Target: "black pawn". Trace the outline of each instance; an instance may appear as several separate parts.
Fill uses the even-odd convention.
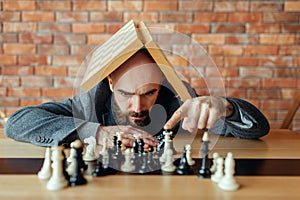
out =
[[[187,175],[192,174],[192,171],[187,161],[186,154],[186,149],[184,148],[181,159],[180,160],[178,167],[176,169],[176,173],[180,175]]]
[[[79,148],[75,148],[76,152],[76,157],[75,155],[76,161],[76,166],[75,173],[71,176],[69,180],[69,184],[72,186],[82,185],[87,183],[87,181],[84,177],[82,171],[87,169],[87,164],[86,166],[82,158],[82,156],[83,148],[81,147]]]
[[[102,163],[103,162],[103,158],[102,154],[98,154],[100,155],[98,156],[95,170],[92,174],[92,175],[96,177],[101,176],[105,176],[106,174],[105,170]]]
[[[197,175],[200,178],[209,178],[211,177],[211,173],[210,169],[208,165],[209,165],[208,153],[209,151],[208,147],[209,141],[202,141],[203,148],[202,149],[202,162],[201,167],[198,172]]]

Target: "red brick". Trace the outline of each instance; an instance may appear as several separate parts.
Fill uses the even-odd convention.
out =
[[[216,67],[216,63],[212,59],[211,57],[207,55],[202,55],[204,56],[200,56],[192,57],[190,60],[190,64],[191,62],[192,66],[199,68],[198,69],[210,67]]]
[[[227,22],[228,20],[228,13],[215,13],[211,12],[213,13],[207,12],[196,12],[194,17],[194,21],[197,22]]]
[[[21,86],[24,87],[50,87],[54,84],[53,83],[52,77],[46,77],[30,76],[23,76],[25,77],[21,77]]]
[[[38,26],[38,31],[41,32],[53,33],[54,32],[62,32],[67,33],[65,32],[70,32],[71,28],[71,25],[69,24],[50,23],[40,23]]]
[[[89,17],[89,16],[87,12],[67,12],[63,11],[65,12],[56,12],[56,21],[59,22],[87,22]]]
[[[2,96],[7,96],[7,88],[6,87],[0,87],[0,97],[2,97]],[[1,84],[1,82],[0,83]],[[1,81],[1,80],[0,80]],[[1,113],[0,113],[1,114]]]
[[[39,10],[46,10],[53,11],[51,10],[62,11],[66,11],[71,10],[71,1],[52,1],[48,0],[50,1],[39,1],[37,2],[37,6]]]
[[[239,76],[242,78],[272,78],[273,74],[274,74],[274,70],[272,68],[258,67],[239,67]]]
[[[172,56],[167,56],[168,61],[174,66],[187,66],[188,64],[188,63],[187,59],[184,58],[180,56],[174,55]]]
[[[113,1],[108,1],[108,10],[111,11],[142,11],[142,7],[143,3],[142,1],[123,1],[115,0]],[[158,7],[160,7],[159,5]]]
[[[231,2],[233,1],[220,2],[216,1],[218,2],[214,2],[214,11],[219,12],[226,12],[243,11],[248,11],[249,9],[249,2],[241,1],[237,1]]]
[[[110,34],[89,34],[87,37],[87,44],[97,44],[95,45],[101,44],[108,40],[112,35]]]
[[[248,55],[246,56],[253,55],[257,55],[255,56],[262,55],[277,55],[279,51],[279,47],[274,45],[252,45],[248,46],[245,46],[244,51],[244,55]]]
[[[226,40],[225,43],[228,44],[257,44],[259,43],[259,39],[258,36],[254,35],[248,35],[246,34],[240,35],[234,34],[236,35],[230,35],[226,36]]]
[[[18,106],[19,106],[19,100],[18,98],[4,97],[0,97],[0,105],[5,107]]]
[[[293,67],[293,58],[288,56],[287,57],[281,56],[271,56],[264,58],[260,58],[259,61],[259,66],[268,66],[272,67],[276,66],[279,67],[277,66],[289,67]]]
[[[29,0],[21,0],[23,1],[17,0],[11,0],[7,1],[4,1],[3,4],[3,10],[21,11],[28,10],[35,10],[36,6],[35,8],[35,1]]]
[[[210,45],[208,49],[208,54],[211,55],[236,55],[234,56],[242,55],[243,53],[243,48],[241,46],[233,45]]]
[[[21,12],[2,11],[4,12],[1,12],[0,16],[0,20],[1,22],[8,21],[10,22],[17,21],[15,22],[20,21],[21,18],[19,17],[21,16],[20,13]]]
[[[124,21],[128,21],[132,19],[133,19],[136,21],[153,22],[156,22],[157,24],[158,20],[158,13],[156,12],[135,12],[131,11],[133,12],[128,11],[130,12],[125,12],[124,15]]]
[[[80,65],[82,63],[83,59],[84,58],[80,58],[80,56],[53,56],[53,64],[56,65],[68,66],[73,65]]]
[[[18,63],[22,65],[43,65],[48,64],[47,56],[40,56],[36,55],[38,56],[18,56]]]
[[[52,43],[53,41],[53,39],[52,34],[47,34],[49,33],[44,34],[40,33],[20,33],[19,36],[19,41],[22,43],[32,43],[37,44],[44,43],[42,44]]]
[[[272,22],[276,23],[287,22],[292,22],[299,23],[299,14],[297,13],[293,13],[275,12],[264,12],[263,15],[263,22]]]
[[[181,33],[187,33],[185,34],[194,33],[209,33],[210,31],[210,25],[208,24],[178,24],[175,26],[175,30]]]
[[[296,1],[285,1],[284,7],[284,11],[291,12],[299,12],[300,10],[300,2]]]
[[[178,55],[184,57],[196,57],[200,56],[207,55],[207,53],[206,51],[201,45],[197,44],[190,44],[186,43],[182,45],[173,45],[172,49],[172,53],[176,55]]]
[[[283,78],[277,78],[276,80],[274,79],[263,79],[262,82],[262,87],[265,88],[296,88],[297,79]]]
[[[123,14],[122,12],[118,12],[112,11],[110,12],[94,12],[90,13],[90,21],[95,22],[123,22]],[[134,19],[136,20],[135,17]]]
[[[294,65],[298,67],[300,66],[300,57],[295,57],[294,60]],[[300,75],[297,76],[300,77]],[[299,71],[300,73],[300,70],[298,70]],[[298,74],[300,74],[299,72]]]
[[[88,23],[83,24],[75,23],[77,24],[72,24],[72,32],[77,33],[103,33],[105,31],[105,27],[104,24],[94,24],[96,23],[86,24]]]
[[[258,12],[260,11],[265,12],[278,11],[282,11],[283,3],[279,1],[278,2],[274,1],[269,2],[267,1],[251,1],[250,4],[250,11]]]
[[[205,1],[197,1],[189,0],[185,0],[183,1],[179,1],[179,10],[186,11],[212,11],[213,6],[213,2]]]
[[[298,24],[282,24],[282,31],[280,32],[285,33],[299,33],[300,31],[300,25]]]
[[[26,96],[33,97],[37,97],[41,95],[41,92],[39,88],[8,88],[8,92],[9,96],[16,97],[28,97]]]
[[[70,51],[68,46],[66,45],[57,45],[47,44],[43,44],[38,46],[38,54],[41,55],[64,55],[69,54],[69,50]]]
[[[0,55],[0,64],[12,65],[17,63],[17,57],[13,55]]]
[[[24,23],[14,22],[3,22],[3,32],[19,32],[17,33],[22,32],[36,32],[37,28],[37,24],[35,23],[28,22]]]
[[[44,103],[44,100],[40,99],[35,99],[37,98],[31,99],[25,98],[27,99],[21,99],[20,102],[20,106],[23,107],[34,106]]]
[[[71,55],[78,55],[85,56],[93,50],[94,46],[90,45],[89,46],[87,45],[72,45],[71,48]]]
[[[226,96],[229,96],[235,98],[239,98],[246,99],[246,91],[245,89],[235,88],[228,88],[230,89],[226,89]]]
[[[16,33],[3,33],[1,34],[0,32],[0,41],[2,41],[2,43],[14,43],[18,42],[18,38]]]
[[[227,68],[220,68],[222,67],[216,68],[208,67],[207,69],[206,67],[205,75],[211,77],[237,77],[239,74],[239,69],[235,67]]]
[[[3,76],[0,80],[0,86],[4,86],[13,87],[20,86],[20,82],[19,77],[11,76]]]
[[[58,34],[54,36],[54,43],[57,44],[85,44],[86,42],[86,37],[83,35],[66,34]]]
[[[256,89],[249,89],[247,92],[247,96],[250,98],[257,99],[259,96],[259,99],[281,99],[281,91],[279,90],[262,89],[258,88],[260,89],[254,88]]]
[[[246,26],[246,32],[249,33],[280,33],[280,24],[273,24],[267,23],[269,24],[255,23],[247,23]]]
[[[13,55],[22,54],[35,54],[36,52],[36,46],[32,44],[5,44],[3,45],[4,53],[7,54],[15,54]]]
[[[73,66],[67,68],[69,69],[67,69],[68,71],[67,70],[68,75],[68,76],[72,77],[76,77],[78,74],[80,69],[82,69],[82,67],[78,68],[79,67],[71,67]]]
[[[163,23],[166,22],[192,22],[193,18],[192,13],[180,12],[168,12],[164,13],[160,13],[159,17],[159,21]]]
[[[144,1],[144,5],[143,10],[146,11],[173,11],[177,10],[177,5],[178,7],[177,1],[163,1],[151,0],[147,0],[149,1]]]
[[[62,88],[69,87],[74,87],[75,80],[74,77],[55,77],[54,80],[54,86],[57,87],[64,87]]]
[[[230,25],[226,24],[214,24],[216,25],[212,25],[212,32],[215,33],[245,33],[245,25],[241,25],[229,24]]]
[[[243,22],[241,23],[252,22],[261,22],[262,20],[262,14],[260,13],[229,13],[228,20],[230,22],[236,23],[236,22],[240,23]]]
[[[32,75],[34,71],[33,68],[34,67],[28,66],[5,66],[3,67],[2,68],[2,74],[5,75]]]
[[[75,94],[73,92],[73,88],[42,88],[42,96],[47,97],[71,97]]]
[[[78,1],[80,0],[78,0],[73,2],[73,10],[78,11],[103,11],[107,10],[106,1],[92,0],[87,1],[85,0]]]
[[[224,65],[227,66],[235,66],[239,67],[244,66],[257,66],[258,64],[258,58],[254,57],[238,57],[234,56],[236,57],[225,57],[225,61]]]
[[[66,76],[68,75],[67,71],[67,67],[63,67],[47,66],[39,66],[35,68],[35,75],[42,76]]]
[[[274,72],[273,76],[277,78],[277,77],[282,78],[297,78],[297,69],[290,67],[277,67],[274,70]]]
[[[176,67],[176,73],[184,77],[188,78],[196,75],[201,72],[202,73],[204,73],[204,70],[199,69],[199,71],[197,71],[197,69],[193,67]]]
[[[223,34],[213,34],[215,35],[207,34],[194,34],[192,38],[196,41],[200,43],[201,44],[224,44],[225,42],[225,35]]]
[[[292,45],[290,44],[295,44],[295,35],[291,34],[261,34],[260,37],[260,43],[263,44],[271,44],[275,45],[275,44],[279,45],[283,45],[287,44]]]
[[[22,12],[22,21],[41,22],[51,22],[55,20],[55,17],[54,12],[50,12],[36,11],[26,11]]]
[[[237,78],[231,78],[228,80],[226,85],[231,88],[231,87],[234,88],[260,88],[261,86],[261,81],[260,79],[251,77],[252,78],[245,78],[241,79]]]
[[[111,34],[113,34],[117,32],[121,27],[123,27],[124,24],[106,24],[105,29],[106,29],[106,33]]]

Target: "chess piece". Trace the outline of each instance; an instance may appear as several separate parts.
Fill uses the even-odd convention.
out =
[[[196,162],[192,159],[191,154],[191,145],[189,144],[188,143],[185,147],[186,151],[186,155],[187,161],[189,165],[189,166],[193,166],[195,163]]]
[[[191,174],[193,173],[191,169],[189,163],[188,165],[187,155],[186,151],[187,152],[186,148],[184,148],[181,159],[180,158],[180,162],[177,168],[176,169],[176,173],[180,175],[186,175]]]
[[[161,163],[162,163],[166,162],[167,156],[167,152],[170,148],[172,151],[172,156],[174,152],[173,151],[171,148],[171,139],[172,131],[168,131],[166,130],[163,132],[164,136],[164,146],[163,153],[160,157],[159,159]]]
[[[122,142],[122,135],[125,133],[120,131],[118,132],[116,132],[117,138],[118,138],[117,141],[121,141],[121,151],[125,151],[126,147],[125,146]]]
[[[41,169],[38,173],[38,178],[44,180],[48,179],[50,178],[52,173],[51,164],[51,151],[50,147],[47,147],[45,151],[45,156],[42,168]]]
[[[82,156],[83,149],[83,145],[81,141],[80,140],[76,140],[74,143],[74,147],[76,151],[76,156],[74,162],[76,163],[75,167],[75,171],[73,175],[71,176],[70,177],[69,181],[71,186],[82,185],[87,183],[87,182],[83,175],[83,171],[86,170],[86,166],[87,167],[83,161]]]
[[[65,177],[63,171],[63,160],[64,160],[62,152],[63,151],[63,147],[61,146],[54,146],[56,147],[52,147],[52,175],[50,179],[47,184],[47,189],[50,190],[58,190],[68,186],[68,182]]]
[[[105,170],[103,166],[103,156],[100,152],[98,157],[95,169],[95,171],[91,174],[96,177],[100,176],[104,176],[106,175]]]
[[[236,181],[234,177],[235,169],[235,162],[233,158],[233,154],[230,152],[229,152],[226,157],[225,160],[225,166],[224,170],[225,174],[221,180],[219,181],[218,186],[220,189],[228,191],[234,191],[238,189],[239,188],[239,184]]]
[[[224,162],[222,157],[217,157],[219,158],[216,158],[215,164],[216,168],[215,166],[216,169],[214,173],[214,174],[211,175],[211,179],[212,181],[217,183],[222,179],[224,175],[223,170],[223,164]]]
[[[170,149],[169,148],[166,152],[166,159],[165,163],[161,166],[161,170],[164,172],[166,172],[170,173],[175,171],[176,167],[173,163],[173,151]]]
[[[219,153],[215,152],[213,154],[213,163],[210,169],[210,170],[212,174],[216,172],[217,168],[217,160],[220,156]]]
[[[202,162],[201,167],[198,172],[198,174],[197,174],[199,178],[210,178],[211,174],[210,170],[208,166],[208,154],[209,150],[208,145],[210,141],[209,140],[208,136],[208,132],[204,132],[202,140]]]
[[[92,161],[96,160],[95,151],[96,145],[96,141],[95,137],[91,136],[89,137],[84,139],[84,143],[85,143],[89,144],[86,147],[86,151],[83,157],[83,160],[86,161]]]
[[[131,163],[131,151],[130,149],[126,149],[125,152],[125,160],[122,166],[121,165],[121,170],[124,172],[131,172],[135,170],[135,166]]]

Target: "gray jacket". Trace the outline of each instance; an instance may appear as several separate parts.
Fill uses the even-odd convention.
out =
[[[5,134],[9,137],[19,141],[28,142],[42,146],[53,146],[71,142],[78,138],[83,139],[91,136],[95,136],[100,125],[116,125],[112,112],[111,105],[111,92],[105,79],[87,93],[83,92],[73,97],[60,102],[52,102],[46,103],[36,106],[26,107],[19,110],[10,116],[5,126]],[[224,97],[234,105],[234,113],[231,117],[219,119],[210,131],[216,134],[227,136],[233,136],[239,138],[256,139],[266,135],[269,131],[269,124],[267,120],[258,109],[251,104],[241,99]],[[171,91],[165,88],[160,90],[156,104],[158,104],[164,107],[168,120],[174,111],[180,106],[180,102]],[[152,133],[160,140],[162,130]],[[176,133],[180,127],[179,123],[174,129]],[[189,88],[189,92],[193,93],[193,89]]]

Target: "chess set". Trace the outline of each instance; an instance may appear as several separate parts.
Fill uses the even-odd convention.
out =
[[[176,150],[174,148],[172,141],[172,131],[164,131],[163,147],[158,148],[152,147],[145,149],[143,140],[136,134],[132,148],[127,148],[122,145],[122,132],[117,132],[113,139],[114,146],[108,149],[106,145],[106,140],[101,150],[97,154],[95,151],[96,140],[91,137],[83,141],[89,145],[85,146],[79,139],[70,144],[69,156],[67,158],[64,152],[64,147],[60,146],[50,147],[46,148],[44,161],[42,166],[38,173],[39,179],[48,181],[46,186],[48,190],[59,190],[69,186],[75,186],[87,184],[85,176],[102,177],[116,174],[131,175],[147,175],[151,174],[162,175],[196,175],[200,178],[211,178],[212,182],[217,183],[222,190],[231,191],[237,190],[239,186],[234,177],[235,169],[235,161],[231,152],[228,153],[225,160],[216,153],[211,161],[208,157],[208,145],[209,143],[208,132],[204,132],[202,140],[202,159],[195,161],[191,155],[191,145],[187,144],[183,148],[182,154],[179,158],[175,159]]]

